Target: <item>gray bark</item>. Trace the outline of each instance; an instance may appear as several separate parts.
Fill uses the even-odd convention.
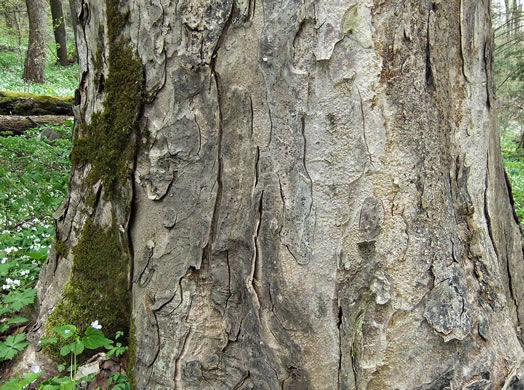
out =
[[[83,75],[76,112],[78,123],[99,123],[102,109],[111,119],[104,96],[111,96],[110,79],[120,72],[110,67],[124,36],[128,37],[143,66],[147,99],[137,114],[136,149],[116,198],[109,196],[112,182],[102,175],[94,183],[89,173],[99,169],[94,160],[74,166],[68,198],[57,214],[57,238],[73,250],[53,249],[39,283],[40,331],[59,303],[60,292],[76,266],[75,247],[83,248],[83,236],[95,224],[118,234],[124,258],[131,257],[130,287],[132,294],[132,372],[136,389],[492,389],[521,387],[524,272],[520,232],[512,209],[502,164],[494,111],[491,62],[492,38],[487,0],[415,1],[242,1],[138,1],[121,2],[121,13],[129,15],[119,39],[111,31],[115,18],[108,19],[100,2],[83,3],[83,34],[78,41],[80,67]],[[77,126],[77,137],[88,140],[85,127]]]
[[[50,0],[50,6],[52,15],[53,31],[56,45],[56,49],[58,61],[60,65],[65,66],[69,65],[67,54],[66,34],[65,23],[62,6],[61,0]]]
[[[76,4],[75,0],[68,0],[69,5],[70,9],[71,19],[71,24],[73,32],[75,39],[75,48],[74,61],[77,62],[77,52],[76,47],[77,37],[78,33],[77,30],[79,26]]]
[[[44,73],[46,57],[45,49],[46,45],[47,29],[47,17],[45,11],[44,5],[42,0],[26,0],[26,5],[28,14],[29,26],[29,38],[24,67],[23,77],[25,81],[40,83],[44,83]]]

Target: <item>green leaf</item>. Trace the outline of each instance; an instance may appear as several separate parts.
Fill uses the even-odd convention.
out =
[[[7,323],[8,325],[19,324],[23,323],[28,322],[28,319],[27,319],[23,317],[12,317]]]
[[[73,343],[63,346],[60,350],[60,354],[61,356],[65,356],[69,354],[71,351]]]
[[[2,333],[8,330],[9,329],[9,325],[8,325],[5,323],[4,323],[0,325],[0,333]]]
[[[77,355],[81,354],[84,350],[84,346],[82,342],[78,339],[72,342],[73,343],[68,344],[61,348],[60,353],[63,357],[70,353]]]
[[[27,372],[24,376],[23,380],[19,383],[23,386],[26,386],[32,383],[42,375],[43,375],[43,372],[36,372],[38,373],[32,372]]]
[[[40,345],[52,344],[56,344],[58,342],[57,338],[51,337],[49,338],[44,338],[40,339],[39,344]]]
[[[81,340],[84,346],[88,349],[96,349],[111,344],[112,341],[106,338],[101,330],[95,329],[91,327],[88,327],[85,332],[85,336]]]
[[[51,329],[58,334],[60,336],[67,339],[75,334],[77,329],[76,326],[72,325],[64,325],[57,327]]]
[[[36,289],[27,289],[20,292],[17,292],[4,296],[3,300],[5,304],[14,310],[17,311],[21,310],[23,307],[33,303],[35,299],[36,293]]]
[[[25,341],[26,333],[21,333],[15,336],[8,336],[5,342],[0,343],[0,360],[11,360],[15,355],[23,350],[29,343]]]
[[[4,276],[8,275],[9,270],[10,268],[10,264],[8,263],[3,263],[5,264],[0,264],[0,276]]]
[[[60,390],[75,390],[76,386],[76,382],[75,381],[71,381],[69,382],[61,383],[60,386]]]

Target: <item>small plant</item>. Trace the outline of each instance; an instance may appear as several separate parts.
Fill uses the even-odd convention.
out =
[[[0,333],[4,333],[8,331],[14,326],[26,323],[29,320],[16,314],[25,307],[33,303],[35,298],[36,292],[34,289],[28,289],[20,292],[14,292],[3,296],[3,304],[0,308],[0,316],[4,319],[0,324]],[[20,352],[24,350],[27,345],[26,337],[25,333],[7,335],[4,341],[0,341],[0,361],[10,360]]]
[[[106,356],[109,359],[114,356],[119,357],[123,355],[127,350],[128,348],[127,346],[123,346],[120,342],[116,342],[116,345],[111,344],[106,346],[106,349],[108,349]],[[115,342],[119,337],[123,336],[123,332],[119,331],[118,331],[115,336]]]
[[[114,373],[109,379],[107,383],[108,390],[109,389],[114,390],[130,390],[130,388],[127,376],[123,375],[119,373]]]
[[[32,383],[37,379],[44,373],[39,371],[37,372],[28,372],[23,375],[18,375],[12,378],[4,384],[0,386],[0,390],[21,390],[25,388]]]
[[[79,355],[83,353],[85,349],[94,350],[99,348],[108,346],[112,344],[112,340],[107,339],[101,330],[101,327],[96,320],[85,330],[83,338],[81,337],[77,330],[76,326],[72,325],[65,325],[53,328],[52,330],[61,338],[70,342],[63,346],[60,350],[60,356],[69,356],[69,365],[70,377],[72,380],[76,377],[77,371],[77,359]],[[46,338],[41,340],[40,344],[53,344],[59,341],[55,338]],[[59,371],[62,371],[66,367],[66,363],[59,366]]]
[[[70,390],[77,389],[80,382],[84,381],[88,382],[92,380],[94,375],[84,378],[77,378],[77,374],[78,356],[83,353],[86,349],[93,350],[105,347],[108,351],[106,356],[108,359],[114,356],[122,356],[128,347],[107,338],[105,336],[101,330],[102,326],[97,321],[93,321],[85,331],[83,336],[80,335],[76,326],[72,325],[63,325],[52,329],[61,339],[67,342],[60,350],[60,354],[69,359],[58,366],[59,372],[69,369],[69,375],[64,377],[56,377],[48,379],[42,382],[40,386],[40,390]],[[117,390],[130,390],[129,386],[127,376],[119,373],[114,373],[108,380],[108,389]],[[40,345],[50,344],[54,344],[58,343],[58,339],[54,337],[41,339]],[[123,336],[123,332],[118,331],[116,335],[115,340]],[[8,390],[1,387],[0,390]]]
[[[25,333],[21,333],[15,336],[11,335],[7,337],[7,338],[4,342],[0,343],[0,360],[10,360],[18,353],[24,350],[29,343],[25,341],[26,337]]]

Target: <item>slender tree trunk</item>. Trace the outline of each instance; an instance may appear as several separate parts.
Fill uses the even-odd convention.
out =
[[[44,79],[44,73],[46,57],[45,51],[47,31],[47,23],[45,10],[43,0],[26,0],[29,24],[29,36],[28,47],[25,60],[23,77],[25,81],[40,83],[43,83]]]
[[[70,6],[71,20],[72,29],[74,34],[75,43],[75,47],[74,62],[78,62],[77,36],[78,32],[77,30],[79,26],[78,16],[76,4],[75,0],[68,0],[69,6]]]
[[[78,37],[80,67],[83,77],[77,96],[77,125],[72,156],[73,168],[68,198],[57,213],[57,237],[39,282],[39,316],[32,341],[57,324],[74,323],[82,328],[97,318],[107,332],[130,329],[130,375],[136,389],[493,389],[522,387],[521,321],[524,316],[524,268],[520,232],[514,216],[504,174],[493,108],[492,37],[487,0],[417,1],[245,1],[221,0],[165,2],[138,0],[129,4],[108,0],[84,2],[80,22],[86,34]]]
[[[511,36],[511,11],[509,3],[509,0],[504,0],[505,20],[506,30],[508,33],[507,38],[508,36],[508,40]]]
[[[50,5],[52,17],[53,29],[56,44],[57,48],[57,56],[59,64],[66,67],[69,63],[67,56],[66,31],[61,0],[50,0]]]

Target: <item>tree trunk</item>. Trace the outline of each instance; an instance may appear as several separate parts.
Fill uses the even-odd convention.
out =
[[[310,1],[180,1],[175,4],[138,0],[132,3],[109,0],[84,3],[80,20],[85,32],[77,41],[82,79],[79,89],[70,193],[57,214],[57,239],[38,282],[40,314],[32,341],[57,324],[73,323],[82,328],[97,319],[108,333],[130,329],[130,376],[136,389],[493,389],[522,387],[522,320],[524,316],[524,269],[520,231],[512,209],[502,163],[493,107],[492,36],[487,0],[314,2]]]
[[[509,40],[510,37],[511,39],[511,12],[509,2],[509,0],[504,0],[505,20],[506,30],[508,34],[507,36]]]
[[[59,125],[64,124],[66,120],[72,119],[71,117],[65,116],[48,115],[34,116],[0,115],[0,131],[8,131],[13,132],[14,135],[21,135],[28,129],[34,128],[38,126],[51,124],[54,125]]]
[[[46,47],[47,25],[46,15],[43,0],[26,0],[26,5],[28,14],[29,26],[29,38],[24,67],[24,72],[23,77],[25,81],[39,83],[44,83],[44,73],[46,57],[45,48]]]
[[[77,42],[77,33],[78,35],[77,29],[79,26],[78,15],[76,7],[76,3],[75,0],[69,0],[70,11],[71,17],[71,22],[72,28],[74,35],[75,40],[75,44],[74,61],[78,63],[78,52],[76,44]]]
[[[50,5],[52,17],[53,29],[56,44],[56,48],[58,61],[60,65],[65,66],[69,65],[67,55],[66,32],[61,0],[50,0]]]

